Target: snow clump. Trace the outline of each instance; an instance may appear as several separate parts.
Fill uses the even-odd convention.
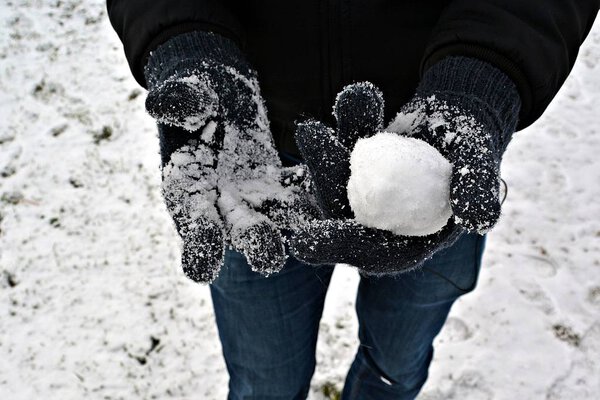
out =
[[[415,236],[423,236],[437,232],[445,226],[452,213],[450,202],[450,185],[452,164],[433,147],[421,140],[388,132],[381,132],[371,137],[358,140],[352,152],[350,162],[351,175],[347,186],[349,202],[358,222],[366,226],[390,231],[398,235]]]

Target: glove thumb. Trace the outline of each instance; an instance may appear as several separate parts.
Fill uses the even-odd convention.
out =
[[[186,77],[170,79],[150,91],[146,99],[146,111],[160,123],[180,127],[191,132],[203,127],[208,119],[216,115],[218,107],[218,96],[206,81],[196,75]]]

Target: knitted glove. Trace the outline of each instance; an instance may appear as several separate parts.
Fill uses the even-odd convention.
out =
[[[403,107],[387,130],[424,140],[438,151],[453,164],[450,199],[455,222],[470,232],[486,233],[494,226],[500,216],[500,180],[499,173],[501,158],[516,128],[521,104],[516,87],[509,77],[491,65],[478,60],[462,57],[449,57],[431,67],[424,76],[413,99]]]
[[[224,249],[229,245],[246,256],[253,270],[268,275],[278,271],[284,264],[286,255],[280,230],[294,228],[303,222],[307,215],[314,217],[316,211],[307,193],[308,182],[302,167],[283,168],[273,143],[265,108],[260,92],[256,75],[232,41],[211,33],[194,32],[173,37],[151,54],[145,69],[149,91],[146,103],[147,112],[158,121],[162,162],[162,188],[168,210],[183,241],[182,264],[185,274],[194,281],[210,282],[215,279],[222,264]]]
[[[300,123],[295,134],[299,148],[311,172],[320,206],[329,220],[315,221],[297,231],[291,249],[297,258],[312,264],[331,263],[346,263],[357,267],[364,273],[370,275],[392,274],[416,268],[438,251],[452,245],[464,230],[481,233],[489,231],[500,215],[499,186],[499,166],[501,157],[516,126],[520,103],[516,89],[510,79],[489,64],[464,57],[452,57],[439,62],[426,72],[414,98],[404,106],[393,122],[386,130],[418,138],[430,144],[453,164],[450,199],[453,216],[439,232],[425,236],[399,236],[387,231],[365,227],[355,221],[347,199],[346,186],[350,175],[349,164],[350,153],[357,139],[378,133],[383,125],[383,101],[381,93],[369,83],[348,86],[338,96],[333,110],[338,124],[336,132],[315,121]]]

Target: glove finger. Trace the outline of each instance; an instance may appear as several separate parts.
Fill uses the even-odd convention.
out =
[[[208,83],[201,76],[194,75],[187,77],[167,80],[159,86],[150,91],[146,99],[146,110],[158,123],[177,126],[191,132],[203,127],[208,119],[215,116],[218,108],[218,96]]]
[[[368,137],[373,135],[382,129],[383,125],[384,111],[384,103],[383,96],[380,90],[370,82],[361,82],[345,86],[337,96],[333,112],[337,122],[337,139],[348,149],[352,149],[359,138]]]
[[[191,279],[197,282],[206,283],[212,282],[217,276],[223,261],[224,243],[222,232],[222,222],[214,205],[216,196],[215,191],[206,192],[202,190],[197,193],[190,194],[175,190],[169,191],[165,190],[165,197],[167,208],[175,223],[178,232],[183,242],[182,260],[182,267],[185,274]]]
[[[163,176],[163,193],[168,210],[174,221],[178,232],[183,241],[182,264],[185,275],[196,282],[211,283],[217,276],[222,262],[224,249],[223,245],[222,226],[223,225],[215,206],[216,196],[216,190],[211,189],[211,180],[209,176],[203,176],[199,179],[178,179],[177,174]]]
[[[183,146],[171,154],[169,161],[164,167],[162,173],[162,189],[167,208],[175,223],[178,232],[183,241],[182,264],[185,275],[197,282],[210,283],[215,279],[222,264],[223,252],[222,221],[215,206],[217,197],[216,184],[216,175],[213,165],[215,161],[215,152],[209,147],[202,144],[195,143]]]
[[[277,228],[267,221],[260,221],[247,227],[240,229],[233,228],[231,240],[235,249],[245,255],[249,264],[253,270],[267,276],[280,271],[282,269],[286,259],[286,255],[282,237],[280,232]]]
[[[230,187],[223,186],[218,201],[219,210],[225,221],[230,242],[235,249],[245,255],[249,264],[254,271],[267,275],[277,272],[282,268],[285,261],[286,255],[280,231],[263,215],[257,212],[252,208],[240,197],[238,188],[234,186]]]
[[[327,217],[333,218],[352,217],[352,213],[347,198],[346,186],[350,175],[349,160],[350,155],[347,149],[335,138],[333,130],[318,121],[310,120],[298,124],[296,130],[296,140],[300,151],[310,171],[314,183],[317,201]]]
[[[183,270],[186,276],[196,282],[203,283],[212,283],[217,276],[223,263],[224,249],[223,239],[220,225],[208,220],[199,219],[194,222],[193,226],[189,226],[183,229],[180,223],[178,229],[182,232],[183,248],[181,261]]]
[[[391,274],[408,271],[416,268],[438,251],[451,245],[460,235],[461,230],[451,221],[441,230],[436,234],[420,237],[397,236],[390,232],[366,227],[352,220],[326,220],[322,221],[314,221],[293,235],[291,247],[294,257],[311,264],[324,264],[343,263],[352,265],[369,275],[378,275]]]

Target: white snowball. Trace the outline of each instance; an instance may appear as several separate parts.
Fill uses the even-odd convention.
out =
[[[349,202],[358,222],[366,226],[390,231],[398,235],[421,236],[437,232],[445,225],[452,214],[449,197],[452,164],[447,160],[434,148],[423,141],[389,132],[381,132],[369,138],[361,139],[357,142],[351,156],[351,175],[347,186]]]

